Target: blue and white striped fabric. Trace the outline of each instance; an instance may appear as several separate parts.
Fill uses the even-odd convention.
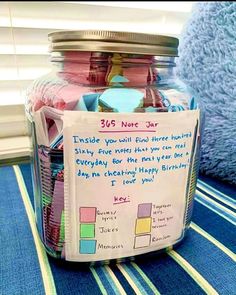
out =
[[[47,256],[39,238],[34,220],[33,209],[33,195],[29,164],[20,166],[6,167],[0,167],[0,246],[1,250],[0,263],[0,294],[4,295],[65,294],[143,294],[179,294],[190,295],[201,294],[236,294],[236,233],[235,229],[236,219],[236,188],[213,180],[203,178],[198,182],[192,222],[188,235],[182,244],[175,249],[160,255],[141,258],[132,262],[94,267],[73,263],[58,261]]]

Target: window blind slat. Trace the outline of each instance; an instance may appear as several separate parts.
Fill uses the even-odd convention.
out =
[[[139,22],[152,21],[157,21],[158,17],[169,14],[170,16],[182,19],[187,17],[190,11],[181,11],[176,8],[181,7],[181,3],[185,5],[183,1],[176,4],[169,2],[159,2],[160,9],[153,9],[157,3],[146,2],[142,10],[132,7],[113,7],[111,2],[107,2],[107,6],[101,6],[98,1],[96,5],[92,5],[70,2],[58,2],[54,1],[48,2],[39,1],[33,2],[25,2],[21,1],[19,2],[2,2],[4,7],[3,12],[0,12],[0,16],[7,17],[8,10],[8,6],[10,7],[13,20],[19,27],[23,27],[24,22],[27,26],[25,27],[31,27],[31,23],[26,20],[33,20],[32,26],[38,20],[53,21],[57,24],[57,21],[69,21],[71,20],[83,22],[91,22],[95,21],[102,22],[130,22],[135,21]],[[40,23],[39,28],[45,27],[45,23]],[[165,6],[165,10],[161,10],[161,4]],[[53,24],[47,28],[56,28]],[[167,11],[166,7],[169,7],[169,11]]]
[[[116,1],[112,2],[108,1],[102,2],[104,1],[99,1],[99,6],[106,6],[117,7],[130,8],[143,9],[147,9],[163,11],[184,12],[190,12],[191,10],[192,4],[195,2],[186,1],[188,2],[178,2],[178,5],[176,5],[176,2],[172,1],[164,1],[166,2],[160,1],[138,1],[140,2],[134,1]],[[81,1],[83,2],[77,1],[75,2],[71,1],[66,2],[69,3],[74,3],[86,5],[98,5],[97,1]]]

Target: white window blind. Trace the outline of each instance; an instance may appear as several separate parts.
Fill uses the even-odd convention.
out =
[[[150,2],[146,1],[136,2],[85,2],[0,2],[0,105],[24,104],[24,91],[32,80],[50,71],[47,34],[52,31],[63,29],[102,29],[120,31],[127,31],[162,34],[178,37],[184,24],[189,16],[192,6],[194,2]]]
[[[25,102],[24,92],[27,87],[33,80],[50,71],[50,67],[48,49],[48,33],[52,31],[64,29],[76,30],[83,29],[99,29],[119,31],[128,31],[148,33],[161,34],[178,37],[184,24],[189,16],[194,2],[161,2],[157,1],[151,2],[146,1],[134,2],[117,1],[113,2],[92,1],[72,2],[5,2],[1,1],[0,4],[0,164],[16,158],[23,158],[30,155],[30,145],[23,103]]]

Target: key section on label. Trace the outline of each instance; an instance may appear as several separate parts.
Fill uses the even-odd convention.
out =
[[[148,235],[144,235],[136,236],[134,242],[134,248],[136,249],[150,246],[151,240],[151,236],[149,233]]]
[[[151,216],[152,204],[153,203],[141,203],[143,204],[139,204],[138,207],[138,212],[137,217],[140,218],[149,217]]]
[[[150,233],[151,231],[151,224],[152,220],[149,216],[148,218],[140,218],[136,219],[135,234],[137,235],[141,234]]]
[[[95,236],[95,224],[80,224],[80,238],[94,238]]]
[[[79,212],[80,218],[80,222],[83,223],[95,223],[96,221],[96,211],[97,211],[96,207],[80,207]]]
[[[85,240],[81,239],[79,242],[79,253],[82,254],[95,254],[96,252],[96,245],[97,241],[95,240]]]
[[[97,241],[95,240],[91,240],[95,238],[95,225],[97,212],[97,208],[95,207],[80,207],[79,210],[79,215],[80,225],[79,229],[80,233],[79,235],[80,239],[79,244],[79,253],[82,254],[95,254],[96,252],[96,247]]]
[[[137,217],[135,227],[135,235],[136,235],[134,239],[134,249],[137,249],[146,247],[150,246],[151,240],[151,234],[152,220],[151,216],[152,210],[152,203],[140,203],[142,204],[138,204]]]

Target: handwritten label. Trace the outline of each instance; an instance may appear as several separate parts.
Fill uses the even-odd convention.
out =
[[[176,113],[162,113],[148,114],[148,121],[147,114],[121,114],[76,112],[66,111],[64,117],[65,192],[66,240],[66,259],[74,261],[91,261],[116,258],[140,254],[160,249],[175,243],[182,235],[186,204],[188,179],[191,173],[191,161],[196,148],[195,144],[198,133],[198,125],[199,115],[198,111],[188,111]]]

